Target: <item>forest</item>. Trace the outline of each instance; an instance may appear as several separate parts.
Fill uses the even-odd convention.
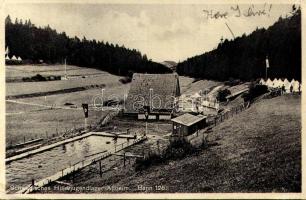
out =
[[[44,63],[51,64],[55,64],[59,63],[63,64],[66,58],[67,64],[79,66],[90,67],[110,72],[114,74],[131,76],[133,72],[148,73],[170,73],[173,71],[161,64],[151,61],[145,54],[143,55],[137,50],[102,41],[89,40],[84,37],[81,39],[77,37],[68,37],[65,32],[59,33],[48,25],[45,28],[37,27],[28,20],[24,22],[20,19],[16,18],[13,23],[9,15],[5,18],[5,46],[9,48],[9,57],[16,56],[20,56],[25,63],[38,63],[42,60]]]
[[[241,36],[231,40],[226,39],[220,42],[217,47],[213,50],[200,55],[189,58],[182,62],[178,63],[176,70],[181,75],[185,75],[197,78],[213,79],[222,81],[231,79],[252,80],[266,77],[266,57],[269,61],[269,67],[267,73],[267,78],[284,78],[301,80],[301,10],[293,5],[291,14],[285,18],[280,17],[276,23],[266,29],[262,28],[258,28],[247,36],[245,34]]]

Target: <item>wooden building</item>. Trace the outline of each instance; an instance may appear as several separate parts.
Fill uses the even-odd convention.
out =
[[[144,113],[146,112],[150,113],[148,119],[154,120],[165,119],[170,119],[173,112],[177,105],[176,104],[177,98],[180,94],[179,78],[176,73],[168,74],[146,74],[134,73],[133,76],[131,86],[129,91],[128,96],[124,104],[124,115],[141,119],[145,119]]]
[[[201,115],[197,115],[197,116],[187,113],[177,117],[170,120],[173,122],[173,129],[172,136],[176,136],[181,137],[190,135],[201,129],[203,129],[206,125],[206,116]]]

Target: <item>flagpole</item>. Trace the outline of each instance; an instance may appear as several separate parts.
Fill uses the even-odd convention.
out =
[[[267,78],[267,71],[269,67],[269,63],[268,56],[266,56],[266,74],[265,72],[266,76],[266,80]]]

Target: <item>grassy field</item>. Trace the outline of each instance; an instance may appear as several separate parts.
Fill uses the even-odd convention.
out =
[[[84,103],[93,104],[95,100],[93,99],[97,98],[96,103],[100,103],[100,98],[101,100],[102,96],[105,101],[109,99],[115,99],[123,100],[125,94],[126,95],[127,95],[129,90],[130,84],[120,84],[122,85],[111,86],[107,86],[104,88],[103,95],[102,94],[102,89],[91,89],[83,91],[66,93],[64,94],[60,94],[44,96],[27,98],[21,98],[17,99],[17,101],[33,103],[36,103],[44,105],[49,105],[64,106],[65,103],[72,103],[80,107],[82,103]]]
[[[103,84],[107,87],[120,86],[121,84],[118,80],[123,77],[113,75],[106,72],[95,70],[97,69],[85,68],[81,69],[81,68],[74,66],[66,66],[70,69],[67,71],[74,71],[74,74],[84,75],[89,74],[96,74],[96,75],[84,78],[79,78],[75,79],[54,81],[34,82],[12,82],[6,83],[6,96],[11,96],[25,94],[30,94],[42,92],[54,91],[72,88],[89,86],[94,85],[99,85]],[[6,72],[9,77],[20,76],[28,76],[28,72],[35,76],[37,73],[41,73],[41,71],[47,71],[49,74],[49,71],[52,75],[55,69],[57,73],[64,73],[63,66],[53,66],[6,66]],[[15,70],[18,68],[22,68],[23,71]],[[14,70],[10,69],[13,68]],[[26,68],[29,67],[29,69]]]
[[[121,161],[116,163],[116,167],[104,174],[102,179],[97,174],[98,170],[98,166],[92,166],[83,170],[78,174],[73,186],[98,186],[129,187],[128,192],[301,192],[301,100],[300,96],[287,95],[269,99],[265,99],[253,105],[245,111],[225,121],[213,129],[208,139],[210,145],[208,149],[205,149],[198,153],[181,160],[170,161],[166,164],[162,164],[157,166],[153,166],[146,170],[138,172],[133,171],[133,163],[124,168]],[[141,191],[136,187],[139,185],[153,187],[153,190]],[[167,189],[160,191],[155,190],[154,185],[164,186]],[[66,181],[71,181],[68,177]]]
[[[84,115],[80,105],[83,103],[93,104],[94,97],[102,97],[101,90],[97,88],[76,92],[72,92],[60,94],[43,96],[42,97],[20,98],[16,99],[17,103],[10,102],[6,102],[6,140],[7,144],[14,144],[23,142],[24,138],[27,140],[40,137],[45,138],[48,133],[48,138],[58,132],[63,132],[67,129],[78,128],[84,126]],[[74,66],[67,66],[68,74],[80,75],[95,74],[95,76],[85,78],[62,81],[36,82],[24,82],[6,83],[6,95],[30,94],[33,93],[51,91],[90,85],[105,84],[103,97],[107,100],[109,96],[115,95],[120,101],[128,91],[130,84],[123,84],[119,82],[120,76],[111,75],[109,73],[88,68],[82,68]],[[62,65],[44,66],[6,66],[6,74],[10,77],[14,77],[31,75],[47,73],[54,75],[54,73],[63,73],[64,69]],[[97,123],[107,112],[90,109],[89,116],[88,125]],[[73,103],[79,108],[75,109],[51,109],[47,106],[52,106],[65,107],[65,103]],[[38,105],[28,105],[25,103],[36,104]]]
[[[40,74],[44,76],[54,75],[55,76],[64,76],[65,74],[65,69],[64,65],[43,65],[39,66],[35,65],[10,65],[6,66],[6,78],[9,79],[19,79],[25,77],[29,77],[37,75],[35,74]],[[68,76],[87,75],[100,75],[107,74],[107,73],[96,69],[80,67],[69,65],[67,65],[66,70],[67,70],[67,74]]]
[[[63,133],[67,130],[71,129],[84,127],[84,115],[83,110],[76,110],[50,109],[41,110],[41,111],[22,113],[24,114],[6,115],[6,140],[7,144],[14,144],[23,142],[25,137],[26,141],[37,138],[43,138],[55,136],[58,132]],[[93,125],[99,121],[107,112],[103,111],[91,111],[88,120],[88,125]]]
[[[180,77],[181,90],[181,93],[184,94],[193,94],[200,91],[204,92],[205,90],[209,91],[213,89],[214,87],[223,85],[222,82],[220,82],[209,80],[202,80],[194,81],[193,79],[185,77]]]

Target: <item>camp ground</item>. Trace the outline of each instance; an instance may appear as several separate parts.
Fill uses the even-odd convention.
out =
[[[289,82],[287,78],[283,79],[280,78],[280,79],[275,78],[272,82],[269,78],[266,82],[264,79],[260,79],[259,83],[262,85],[265,85],[269,87],[270,88],[280,88],[278,89],[284,88],[285,92],[288,93],[297,92],[301,92],[301,84],[300,82],[293,79],[290,81]]]
[[[302,91],[300,34],[302,10],[297,2],[282,4],[272,2],[253,4],[244,3],[226,4],[188,3],[184,0],[179,3],[160,4],[158,0],[148,4],[126,4],[93,2],[89,4],[68,3],[61,5],[57,2],[28,4],[4,2],[5,50],[2,54],[5,64],[5,143],[4,164],[5,182],[3,186],[7,199],[14,197],[23,198],[48,197],[55,194],[76,195],[92,194],[96,197],[136,199],[142,197],[169,199],[177,196],[181,198],[220,198],[214,194],[219,193],[222,198],[267,197],[271,192],[274,198],[302,198],[302,127]],[[32,19],[24,19],[24,13]],[[54,20],[55,15],[62,20]]]

